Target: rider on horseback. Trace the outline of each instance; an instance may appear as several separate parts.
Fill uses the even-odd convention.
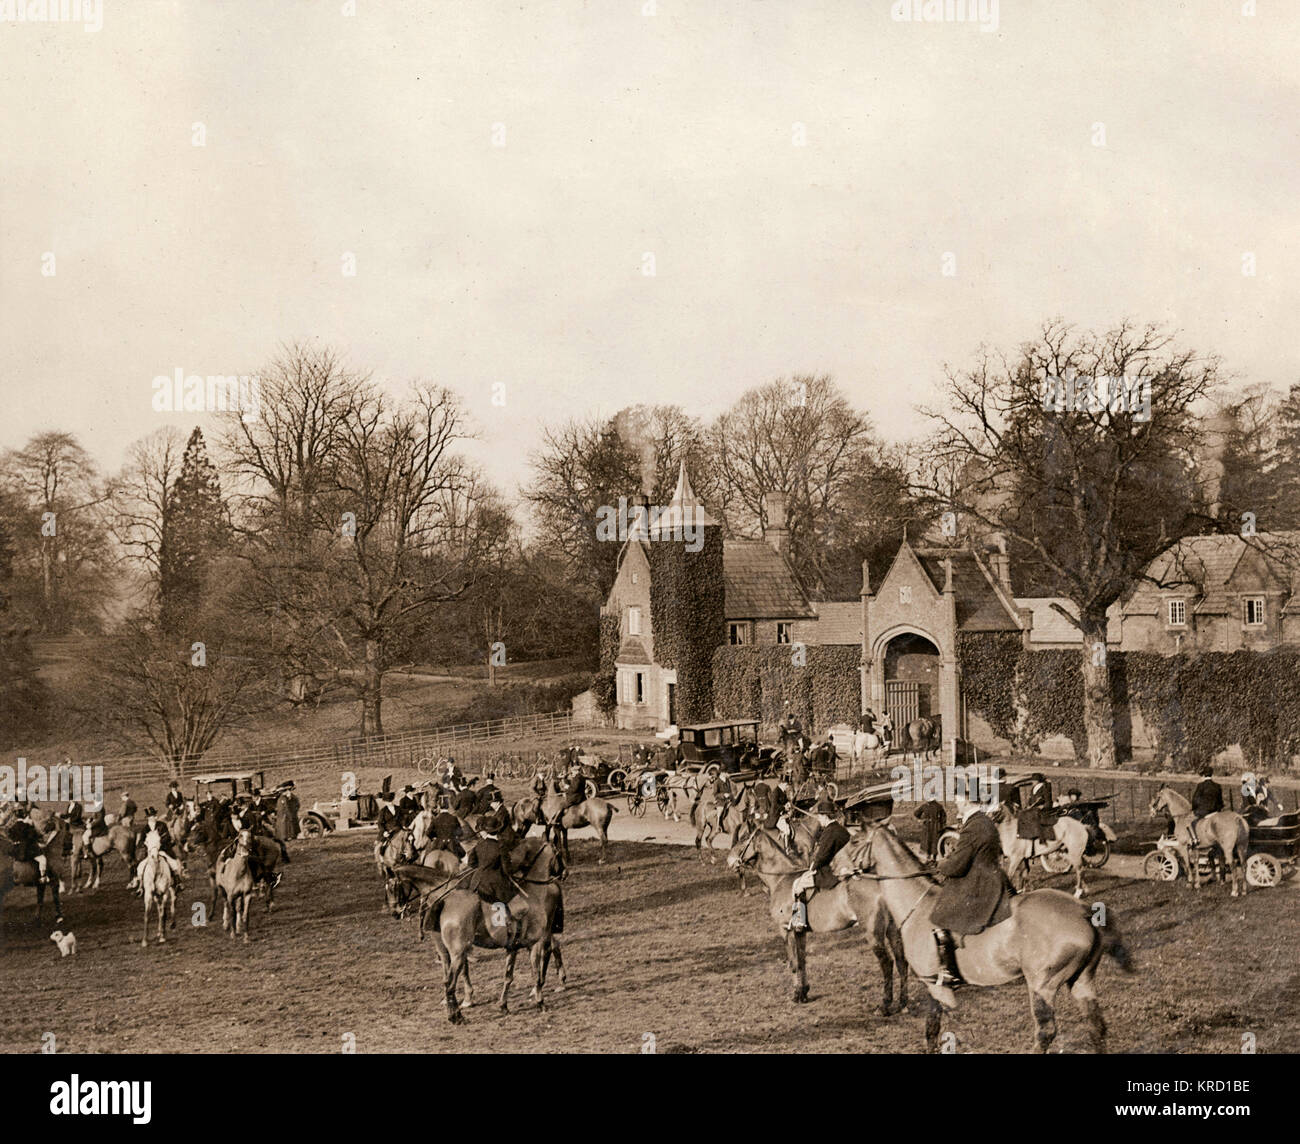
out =
[[[183,868],[174,850],[174,842],[167,824],[159,820],[157,810],[150,805],[145,812],[147,824],[145,838],[151,830],[159,838],[159,853],[169,866],[176,881],[178,890],[184,889]],[[137,865],[136,880],[140,885],[143,893],[142,881],[146,857]]]
[[[937,873],[945,878],[930,916],[939,953],[939,970],[936,985],[949,986],[962,983],[955,961],[956,940],[953,935],[972,935],[980,933],[991,923],[1010,888],[1001,865],[1002,853],[998,830],[986,813],[989,808],[985,803],[958,798],[957,805],[962,824],[958,838],[950,854],[937,865]]]
[[[793,886],[795,901],[787,928],[795,931],[808,929],[806,904],[812,891],[820,889],[832,889],[840,880],[829,868],[834,857],[850,840],[849,832],[838,818],[838,808],[828,796],[824,796],[815,804],[813,812],[821,826],[809,862],[809,869],[797,878]]]
[[[1199,772],[1203,777],[1202,782],[1197,785],[1193,792],[1191,802],[1193,816],[1188,825],[1189,840],[1192,847],[1199,846],[1195,827],[1200,819],[1223,809],[1223,798],[1221,786],[1212,779],[1212,767],[1205,765]]]
[[[485,816],[479,827],[485,835],[470,852],[467,861],[467,867],[474,870],[468,885],[482,900],[503,911],[502,925],[505,930],[507,949],[516,944],[522,936],[522,926],[527,920],[512,916],[508,902],[521,892],[513,880],[508,846],[502,844],[499,835],[507,826],[508,820],[503,810],[499,808]]]
[[[35,863],[38,869],[38,882],[48,884],[47,858],[44,852],[45,838],[30,820],[30,809],[27,803],[21,802],[16,805],[14,820],[9,829],[9,837],[12,844],[12,855],[15,860]]]

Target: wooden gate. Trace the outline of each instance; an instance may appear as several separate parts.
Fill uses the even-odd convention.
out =
[[[923,685],[915,682],[887,681],[885,707],[892,721],[895,739],[901,741],[905,727],[921,715],[921,689]]]

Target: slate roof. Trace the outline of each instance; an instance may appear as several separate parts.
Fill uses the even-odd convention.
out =
[[[723,554],[725,601],[725,615],[728,620],[755,619],[813,619],[816,613],[784,558],[765,541],[725,540]]]
[[[1265,558],[1276,570],[1280,582],[1300,586],[1296,570],[1288,573],[1284,560],[1294,559],[1300,548],[1300,532],[1260,534],[1250,542],[1236,535],[1189,536],[1159,556],[1148,566],[1147,575],[1162,584],[1143,581],[1123,603],[1122,610],[1125,615],[1160,615],[1164,598],[1181,589],[1200,598],[1192,610],[1201,614],[1226,614],[1229,610],[1227,586],[1241,559],[1253,548],[1263,556],[1270,551],[1275,555]]]
[[[840,602],[819,601],[812,604],[818,619],[813,629],[817,644],[834,645],[860,645],[862,638],[862,606],[860,601]]]
[[[942,550],[921,548],[913,550],[937,592],[942,592],[945,584],[945,560],[951,560],[956,608],[957,628],[961,631],[1019,631],[1020,623],[1014,612],[1014,603],[1008,595],[1005,601],[978,559],[969,549]]]

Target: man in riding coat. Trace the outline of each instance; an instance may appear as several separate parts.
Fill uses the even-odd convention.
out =
[[[95,803],[92,807],[92,813],[83,837],[83,844],[88,850],[92,845],[94,838],[106,836],[108,832],[108,828],[105,817],[105,812],[102,803]]]
[[[1193,816],[1188,826],[1188,830],[1191,846],[1198,846],[1196,827],[1200,819],[1223,809],[1223,800],[1222,789],[1212,777],[1212,768],[1207,765],[1201,769],[1202,780],[1194,789],[1191,800],[1191,811]]]
[[[799,905],[806,905],[811,892],[835,888],[839,880],[829,867],[834,857],[851,839],[847,828],[838,820],[838,808],[829,797],[824,796],[815,804],[813,812],[821,825],[810,857],[808,871],[798,877],[793,886],[796,902],[788,927],[794,930],[808,929],[806,909],[800,910]]]
[[[535,775],[531,788],[534,794],[540,800],[544,800],[549,792],[549,781],[546,774],[545,768],[539,767]]]
[[[12,844],[11,852],[14,860],[34,863],[38,869],[38,882],[48,883],[47,858],[44,852],[45,838],[31,821],[29,806],[24,802],[16,805],[14,819],[9,828],[9,837]]]
[[[515,944],[519,936],[519,921],[511,914],[508,903],[521,892],[513,882],[508,848],[502,845],[498,834],[506,827],[506,817],[500,810],[486,816],[480,826],[485,835],[469,853],[466,866],[474,871],[469,880],[469,887],[485,902],[501,908],[508,946]]]
[[[174,841],[166,824],[159,819],[157,810],[151,806],[145,810],[146,819],[145,840],[150,831],[155,832],[159,840],[159,852],[170,868],[176,880],[178,890],[183,889],[183,868],[174,850]],[[136,878],[137,884],[141,882],[147,854],[146,858],[141,860],[137,866]]]
[[[939,862],[936,872],[945,878],[930,914],[938,948],[940,967],[937,985],[951,985],[960,982],[956,969],[954,935],[972,935],[980,933],[992,922],[1005,894],[1013,893],[1002,869],[1002,851],[997,828],[987,814],[988,804],[958,798],[957,805],[962,824],[958,838],[949,856]]]
[[[461,818],[467,818],[476,812],[477,794],[473,788],[476,780],[471,780],[470,784],[458,792],[452,803],[452,811]]]
[[[64,839],[63,852],[64,857],[71,855],[73,838],[78,831],[83,831],[85,827],[84,811],[81,803],[74,800],[69,803],[63,817],[69,829]]]
[[[133,819],[138,810],[137,804],[131,798],[129,792],[124,791],[121,793],[122,807],[120,814],[120,820],[129,826],[133,825]]]
[[[499,800],[502,794],[494,781],[495,777],[494,773],[488,773],[486,785],[479,790],[476,798],[475,807],[476,813],[483,814],[487,813],[494,800]]]
[[[459,837],[461,826],[460,820],[450,810],[442,809],[435,814],[430,823],[431,849],[450,851],[460,858],[464,858],[464,850],[460,844]]]

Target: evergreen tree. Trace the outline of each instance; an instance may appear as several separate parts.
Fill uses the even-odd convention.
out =
[[[164,630],[172,631],[202,606],[209,573],[229,536],[225,504],[222,498],[218,473],[208,457],[202,431],[196,427],[189,437],[162,530],[159,557],[159,621]]]

